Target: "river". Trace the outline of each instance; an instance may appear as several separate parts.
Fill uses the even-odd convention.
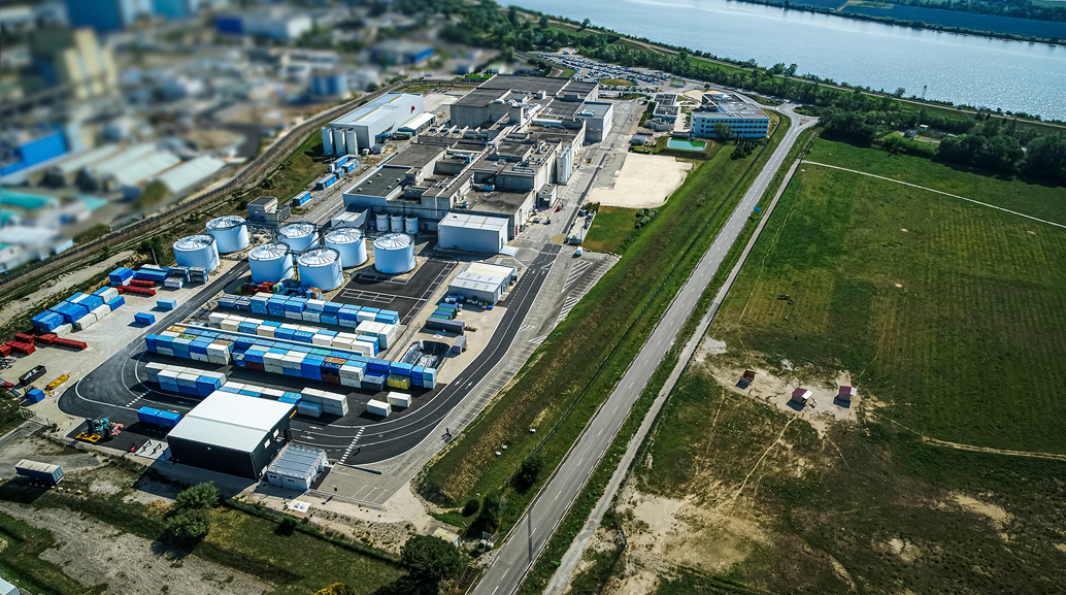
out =
[[[1047,118],[1066,119],[1066,47],[915,29],[802,11],[724,0],[512,0],[500,2],[581,21],[588,17],[592,23],[624,34],[703,51],[736,60],[755,59],[760,66],[797,63],[799,74],[810,73],[836,81],[891,91],[903,86],[909,95],[920,95],[926,85],[925,98],[1034,114]]]

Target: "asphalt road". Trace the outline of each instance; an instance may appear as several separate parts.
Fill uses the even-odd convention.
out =
[[[714,240],[617,386],[547,483],[543,487],[500,549],[496,559],[481,579],[473,592],[478,595],[508,595],[516,590],[582,489],[662,359],[742,230],[748,217],[764,193],[802,130],[814,125],[815,120],[795,113],[791,105],[779,108],[793,119],[792,126]]]

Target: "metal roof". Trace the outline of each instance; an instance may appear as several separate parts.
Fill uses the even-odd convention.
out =
[[[51,171],[61,174],[68,174],[73,173],[104,159],[118,151],[119,147],[115,145],[105,145],[94,149],[83,152],[51,168]]]
[[[404,234],[398,233],[390,233],[377,238],[374,242],[374,247],[384,250],[404,249],[411,245],[411,237]]]
[[[325,239],[326,242],[341,244],[353,243],[358,242],[363,240],[363,232],[357,228],[353,228],[349,227],[336,229],[326,234]]]
[[[438,230],[441,226],[448,227],[453,227],[467,229],[500,230],[506,230],[508,227],[508,219],[500,217],[488,217],[476,215],[450,213],[447,217],[443,218],[438,224]]]
[[[178,239],[173,245],[173,250],[197,250],[213,244],[215,240],[213,236],[207,235],[195,235]]]
[[[279,236],[289,238],[301,238],[316,233],[317,228],[314,224],[305,222],[297,222],[278,228],[277,232]]]
[[[169,434],[167,438],[179,438],[244,452],[252,452],[278,423],[289,416],[293,409],[293,405],[272,400],[219,391],[215,391],[185,416]]]
[[[290,253],[290,248],[287,244],[281,243],[272,243],[258,246],[252,249],[248,255],[250,260],[272,260],[282,258]]]
[[[339,252],[331,248],[316,248],[299,254],[298,261],[299,265],[304,266],[326,266],[331,265],[338,261],[340,257]]]
[[[157,180],[163,182],[172,193],[178,193],[197,185],[225,167],[225,162],[212,156],[204,155],[191,160],[158,175]]]
[[[246,220],[242,217],[238,216],[224,216],[209,220],[206,225],[207,229],[212,230],[223,230],[236,228],[246,224]]]
[[[159,174],[181,163],[180,158],[168,151],[159,151],[130,163],[121,169],[112,173],[116,183],[121,186],[132,186]]]

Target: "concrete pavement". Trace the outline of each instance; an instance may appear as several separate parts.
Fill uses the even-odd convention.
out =
[[[781,109],[792,118],[793,123],[778,147],[735,209],[673,301],[631,366],[550,479],[543,487],[514,528],[490,567],[472,592],[485,595],[508,595],[516,590],[581,491],[654,372],[740,233],[749,215],[760,199],[802,130],[813,125],[816,120],[795,113],[789,105]]]

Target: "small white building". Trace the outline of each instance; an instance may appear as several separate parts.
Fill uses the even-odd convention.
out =
[[[324,471],[327,458],[324,450],[296,444],[289,443],[269,467],[266,474],[269,485],[280,487],[301,490],[309,489],[317,477]]]
[[[792,392],[791,401],[802,406],[806,405],[812,396],[812,392],[804,388],[797,388]]]
[[[583,103],[580,110],[575,113],[574,117],[580,120],[584,120],[586,128],[585,135],[586,142],[601,142],[606,134],[608,133],[612,124],[613,108],[613,104],[606,102],[590,102]]]
[[[451,212],[438,222],[438,247],[476,253],[498,254],[507,243],[509,223],[507,219],[500,217],[491,217]]]
[[[456,295],[479,301],[495,304],[507,290],[511,283],[517,279],[517,272],[514,267],[477,262],[472,262],[449,284],[448,291],[450,295]]]

